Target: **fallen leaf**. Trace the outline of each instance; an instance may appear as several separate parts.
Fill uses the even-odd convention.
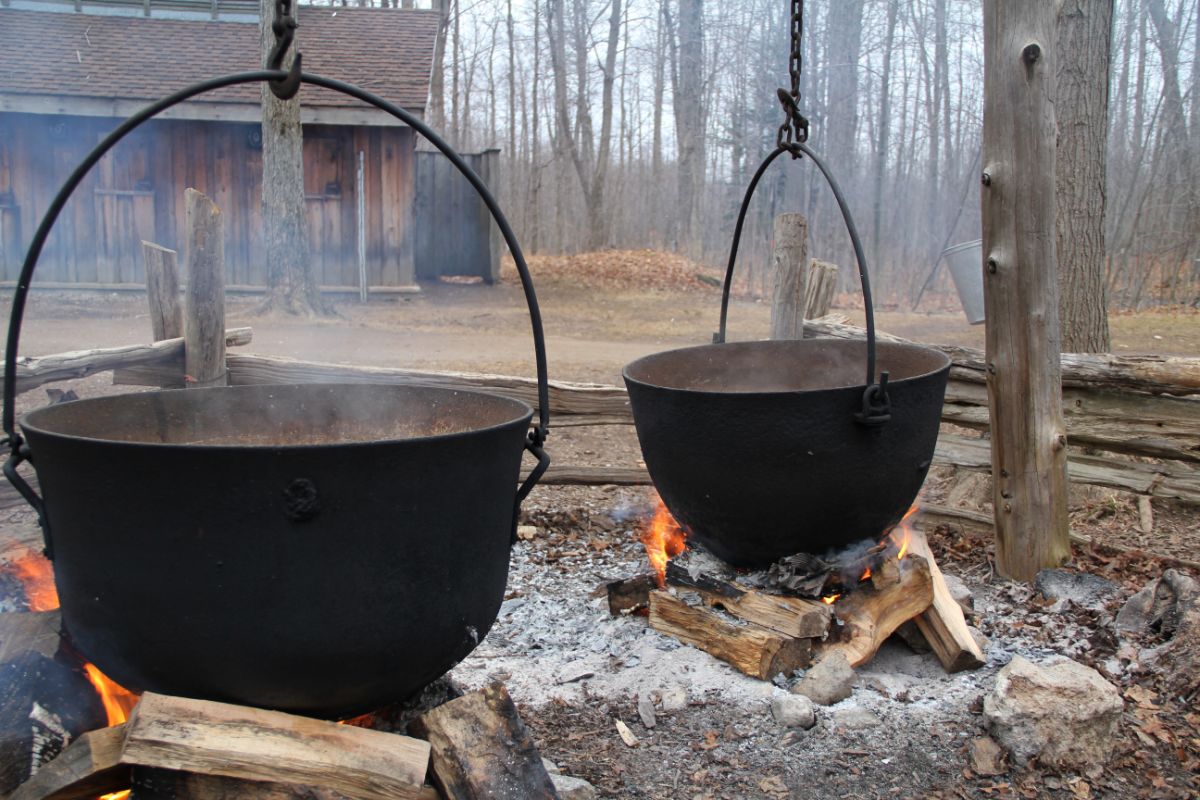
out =
[[[636,747],[639,743],[638,739],[624,722],[618,719],[615,723],[616,728],[620,737],[626,746],[631,747]]]

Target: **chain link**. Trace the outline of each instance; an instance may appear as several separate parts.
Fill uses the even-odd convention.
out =
[[[777,146],[787,149],[797,159],[799,154],[794,145],[807,142],[809,131],[809,121],[799,112],[800,84],[802,68],[803,20],[803,0],[790,0],[791,13],[790,20],[790,39],[791,47],[789,56],[790,92],[782,88],[777,92],[786,117],[777,134]]]

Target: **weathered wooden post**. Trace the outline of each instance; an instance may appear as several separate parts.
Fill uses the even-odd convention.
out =
[[[1054,106],[1056,4],[1037,0],[984,0],[984,95],[982,203],[985,291],[987,380],[991,423],[997,568],[1006,577],[1028,581],[1042,568],[1056,566],[1069,556],[1065,427],[1062,414],[1059,316],[1055,230],[1055,158],[1056,136]]]
[[[774,340],[803,338],[803,324],[806,305],[806,280],[808,267],[807,244],[807,219],[801,213],[784,213],[775,217],[774,226],[772,261],[773,289],[770,338]]]
[[[207,196],[190,188],[185,191],[188,239],[185,254],[187,261],[187,284],[185,292],[185,373],[189,387],[224,386],[227,382],[225,359],[225,268],[223,242],[223,225],[219,209]]]
[[[832,263],[811,259],[805,291],[806,298],[804,315],[805,319],[815,319],[828,314],[837,284],[838,266]]]

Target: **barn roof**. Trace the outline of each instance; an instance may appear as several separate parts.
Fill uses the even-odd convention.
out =
[[[124,117],[146,103],[198,81],[218,75],[261,68],[258,22],[133,17],[0,8],[0,110]],[[306,70],[359,85],[411,111],[420,113],[426,105],[439,14],[425,10],[299,7],[297,35]],[[382,113],[352,98],[307,85],[300,91],[305,121],[350,124],[389,124]],[[208,93],[166,117],[258,120],[259,84],[246,84]]]

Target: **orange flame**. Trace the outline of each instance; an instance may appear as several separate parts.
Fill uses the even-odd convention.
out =
[[[840,593],[827,596],[821,598],[822,602],[828,605],[832,605],[841,595]]]
[[[30,612],[50,611],[59,608],[59,600],[56,589],[51,562],[38,553],[30,552],[7,565],[4,569],[11,574],[22,584]]]
[[[919,503],[914,503],[892,530],[889,535],[893,544],[898,546],[897,560],[902,560],[906,555],[913,533],[911,520],[919,511]]]
[[[863,572],[859,579],[860,582],[866,581],[870,579],[872,574],[871,568],[867,567]]]
[[[666,565],[668,561],[686,550],[686,535],[659,498],[656,510],[650,526],[641,534],[641,541],[646,550],[648,558],[657,575],[657,582],[661,589],[665,584]]]
[[[127,800],[131,794],[131,790],[123,790],[113,793],[107,794],[100,796],[99,800]]]
[[[127,720],[131,711],[138,701],[139,696],[125,689],[108,678],[94,665],[90,663],[84,663],[84,669],[89,680],[93,685],[105,708],[109,726],[121,724]]]

